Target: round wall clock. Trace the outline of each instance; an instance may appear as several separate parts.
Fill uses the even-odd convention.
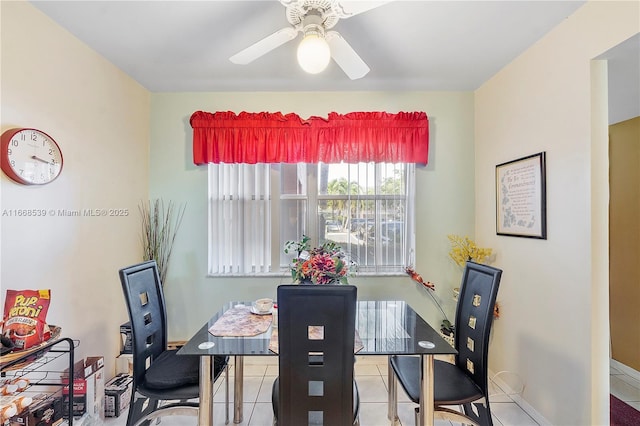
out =
[[[16,128],[5,131],[2,135],[0,149],[1,168],[7,176],[18,183],[28,185],[40,185],[50,183],[60,175],[63,165],[63,158],[61,150],[55,140],[43,131],[29,128]]]

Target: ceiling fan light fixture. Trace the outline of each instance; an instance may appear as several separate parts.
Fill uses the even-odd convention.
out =
[[[322,72],[328,65],[331,58],[331,54],[329,46],[324,37],[324,32],[321,27],[314,27],[305,29],[304,36],[297,49],[297,55],[298,63],[305,72],[312,74],[316,74]]]

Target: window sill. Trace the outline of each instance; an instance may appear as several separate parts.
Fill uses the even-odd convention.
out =
[[[248,274],[245,273],[241,274],[208,274],[207,278],[269,278],[278,278],[283,280],[283,282],[291,277],[288,275],[284,275],[281,273],[270,273]],[[349,276],[349,278],[372,277],[404,277],[408,275],[403,272],[360,272]]]

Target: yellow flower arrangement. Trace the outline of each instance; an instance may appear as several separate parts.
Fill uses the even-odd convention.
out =
[[[449,256],[459,266],[463,267],[467,261],[472,261],[478,263],[484,263],[492,253],[492,248],[481,248],[477,247],[476,243],[467,236],[463,237],[454,234],[448,236],[452,246]]]

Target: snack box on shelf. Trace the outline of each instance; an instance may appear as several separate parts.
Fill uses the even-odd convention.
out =
[[[133,378],[128,374],[118,374],[108,382],[105,384],[105,399],[104,401],[105,417],[117,417],[129,406],[132,390]]]
[[[73,394],[72,408],[74,417],[80,417],[87,413],[89,418],[104,420],[104,414],[103,404],[104,400],[104,357],[87,357],[86,359],[78,361],[74,365]],[[67,416],[69,404],[69,387],[67,385],[63,387],[63,409],[65,416]],[[68,383],[68,370],[65,378],[63,374],[63,383]]]
[[[43,393],[32,396],[32,403],[25,409],[11,418],[9,424],[12,426],[58,426],[63,422],[62,397],[60,391],[52,394],[47,394]]]

